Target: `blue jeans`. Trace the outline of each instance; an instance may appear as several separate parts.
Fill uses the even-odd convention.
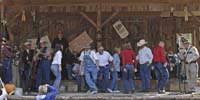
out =
[[[122,73],[122,77],[124,90],[125,93],[128,93],[135,89],[133,80],[134,72],[134,66],[131,64],[127,64],[126,66],[125,64],[126,72],[123,71]]]
[[[157,63],[155,63],[155,71],[156,77],[158,81],[158,85],[157,86],[158,90],[162,90],[165,89],[166,86],[169,78],[169,73],[167,68],[163,66],[163,64],[159,62]]]
[[[41,60],[39,63],[37,74],[37,79],[36,88],[40,87],[39,86],[39,85],[44,84],[49,84],[50,82],[50,61],[48,60]]]
[[[12,81],[12,72],[11,61],[9,60],[3,60],[3,66],[4,78],[4,82],[5,84],[13,82]]]
[[[82,91],[81,90],[81,76],[80,75],[76,75],[75,77],[77,85],[78,85],[78,92]]]
[[[144,91],[148,91],[150,88],[151,74],[151,70],[149,65],[147,64],[141,64],[140,67],[140,75],[142,82],[142,90]]]
[[[109,73],[110,67],[108,66],[104,66],[106,67],[100,67],[100,69],[98,73],[98,84],[100,90],[105,91],[106,91],[108,83],[109,77]],[[101,81],[99,78],[102,77],[103,75],[103,79]]]
[[[61,72],[59,70],[59,65],[57,64],[52,64],[51,67],[51,69],[53,73],[56,78],[54,81],[53,85],[58,91],[59,89],[59,88],[61,80]]]
[[[87,85],[88,84],[90,92],[91,91],[97,91],[96,83],[98,70],[97,69],[95,65],[94,66],[86,67],[84,67],[84,73],[86,81]]]
[[[72,74],[73,65],[70,65],[70,63],[67,67],[68,79],[73,79]]]
[[[118,73],[115,69],[112,73],[112,79],[109,89],[111,89],[113,91],[117,91],[118,89]]]

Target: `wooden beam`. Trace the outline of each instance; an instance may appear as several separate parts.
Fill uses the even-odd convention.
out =
[[[97,31],[101,31],[101,8],[100,3],[97,8]]]
[[[111,16],[102,23],[101,27],[102,27],[110,21],[111,21],[113,17],[115,17],[118,13],[119,12],[114,12]]]
[[[81,15],[87,20],[95,27],[97,28],[97,24],[90,18],[89,19],[89,15],[88,17],[84,12],[80,12]]]

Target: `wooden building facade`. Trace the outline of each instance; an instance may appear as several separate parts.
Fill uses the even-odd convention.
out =
[[[134,48],[137,50],[136,44],[138,40],[143,38],[148,41],[150,47],[154,47],[156,43],[160,40],[164,40],[167,44],[167,48],[172,47],[174,48],[176,44],[176,34],[185,33],[191,33],[193,38],[193,44],[197,46],[200,50],[200,34],[199,36],[200,28],[200,18],[199,20],[200,12],[200,0],[3,0],[1,3],[1,19],[7,21],[10,33],[12,37],[11,41],[19,41],[23,42],[24,39],[33,37],[42,36],[47,33],[51,40],[55,37],[58,31],[63,31],[65,36],[69,41],[72,40],[83,31],[86,30],[90,36],[95,42],[94,45],[96,46],[102,44],[107,49],[112,51],[115,46],[119,47],[126,41],[131,41]],[[113,24],[120,19],[124,25],[130,33],[128,37],[124,39],[121,39],[113,28]],[[25,16],[25,20],[22,22],[22,16]]]

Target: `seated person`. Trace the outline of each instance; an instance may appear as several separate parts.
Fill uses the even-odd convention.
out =
[[[74,65],[73,70],[72,68],[73,75],[72,75],[76,80],[78,87],[78,92],[79,92],[83,91],[81,89],[82,84],[82,80],[84,80],[83,76],[82,78],[83,74],[83,69],[81,73],[80,71],[80,65],[77,60],[76,63]]]
[[[39,91],[39,95],[36,96],[36,100],[55,100],[56,94],[57,92],[55,91],[57,91],[54,87],[47,84],[43,85],[40,85],[38,91]]]

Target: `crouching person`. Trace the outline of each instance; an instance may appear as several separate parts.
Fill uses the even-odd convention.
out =
[[[36,100],[55,100],[57,91],[55,88],[56,87],[51,86],[47,84],[43,85],[40,85],[38,91],[39,91],[39,95],[36,96]]]
[[[89,90],[88,93],[92,94],[96,94],[97,92],[97,88],[96,84],[98,69],[98,59],[95,52],[90,49],[90,45],[89,44],[84,46],[84,51],[82,51],[80,58],[81,63],[80,66],[80,73],[82,72],[82,68],[83,68],[86,81],[87,85],[89,86]]]

